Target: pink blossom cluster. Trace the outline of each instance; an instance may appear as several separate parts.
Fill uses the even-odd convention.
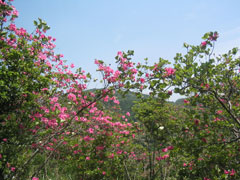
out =
[[[236,172],[233,168],[230,172],[230,170],[224,170],[224,174],[230,174],[228,175],[233,176],[237,173]]]
[[[174,75],[174,74],[176,70],[172,68],[168,67],[170,68],[165,68],[166,74],[166,76],[169,76]]]

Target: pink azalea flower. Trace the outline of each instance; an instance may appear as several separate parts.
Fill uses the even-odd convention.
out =
[[[123,53],[120,51],[116,54],[121,57],[123,56]]]
[[[131,69],[131,71],[134,75],[135,74],[138,72],[137,69]]]
[[[164,148],[163,150],[162,148],[162,152],[167,152],[168,150],[168,148]]]
[[[234,176],[236,173],[234,169],[232,169],[231,172],[230,176]]]
[[[41,60],[46,60],[47,56],[46,58],[46,55],[41,52],[41,54],[40,52],[38,58]]]
[[[92,134],[94,133],[94,129],[93,128],[89,128],[88,131],[91,135]]]
[[[112,159],[114,158],[114,153],[113,153],[108,157]]]
[[[121,103],[117,100],[114,100],[115,105],[116,104],[120,104]]]
[[[225,170],[224,169],[224,174],[229,174],[229,171]]]
[[[205,86],[208,90],[210,86],[209,85],[209,84],[206,84]]]
[[[165,68],[166,74],[168,76],[174,75],[174,74],[176,70],[172,68]]]
[[[40,90],[44,91],[48,91],[48,88],[43,88]]]
[[[219,110],[215,113],[220,114],[222,114],[223,111],[221,110]]]
[[[99,150],[103,150],[104,148],[104,146],[97,146],[96,149]]]
[[[72,93],[71,93],[69,94],[68,95],[68,99],[71,100],[76,101],[76,95]]]
[[[88,136],[86,136],[82,139],[87,142],[93,140],[94,140],[94,139]]]
[[[104,99],[103,98],[104,102],[108,102],[109,98],[109,96],[106,96]]]
[[[12,15],[18,16],[19,14],[19,12],[15,9],[14,11],[13,9]]]
[[[169,157],[169,155],[167,154],[163,156],[162,159],[170,158]]]
[[[144,78],[140,78],[140,82],[143,83],[145,82],[145,79]]]
[[[16,31],[16,29],[17,29],[15,24],[11,24],[10,23],[9,28],[11,31]]]
[[[206,40],[205,42],[204,40],[201,44],[202,47],[205,47],[207,44]]]
[[[15,167],[11,167],[11,171],[14,172],[16,168]]]
[[[122,154],[123,151],[122,150],[118,150],[117,153],[118,154]]]

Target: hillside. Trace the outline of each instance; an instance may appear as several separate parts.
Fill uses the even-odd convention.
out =
[[[137,101],[139,101],[139,100],[136,96],[134,92],[129,92],[123,96],[117,93],[116,92],[116,96],[120,103],[119,105],[121,113],[126,114],[128,111],[131,115],[129,119],[135,121],[136,121],[135,116],[134,118],[135,114],[132,110],[132,108]],[[182,105],[184,104],[183,100],[185,99],[181,98],[179,100],[178,98],[175,102],[169,101],[170,104],[178,105]],[[143,98],[148,98],[149,96],[150,95],[144,94],[143,93]],[[111,102],[109,103],[107,103],[106,106],[111,106],[114,104]],[[89,91],[93,92],[97,90],[95,89],[90,89]]]

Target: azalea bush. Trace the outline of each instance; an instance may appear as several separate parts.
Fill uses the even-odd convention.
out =
[[[23,28],[19,28],[14,24],[14,20],[19,15],[16,9],[12,6],[10,1],[5,2],[1,1],[1,49],[0,58],[1,88],[0,92],[1,100],[1,115],[0,113],[1,124],[0,175],[2,179],[20,178],[35,178],[41,174],[44,168],[49,162],[58,160],[59,164],[65,161],[71,161],[71,165],[82,170],[77,172],[75,177],[88,178],[94,178],[98,173],[101,177],[110,173],[106,172],[110,167],[106,164],[101,167],[101,164],[107,161],[111,161],[117,154],[121,155],[115,145],[124,142],[120,146],[127,146],[132,136],[130,129],[134,128],[132,124],[117,118],[108,116],[108,112],[102,108],[102,101],[112,101],[117,104],[119,103],[114,94],[114,90],[118,90],[123,87],[125,83],[132,74],[127,72],[132,70],[128,64],[122,73],[126,73],[123,77],[119,71],[114,71],[102,62],[95,60],[98,67],[98,71],[102,72],[104,84],[104,88],[95,92],[87,91],[87,84],[91,79],[90,75],[79,69],[73,73],[74,64],[68,65],[63,62],[63,55],[54,53],[54,43],[55,39],[47,35],[47,31],[49,28],[45,22],[40,19],[33,22],[36,28],[34,32],[30,34]],[[125,66],[124,62],[119,62],[119,68]],[[115,163],[125,159],[119,159]],[[96,161],[100,164],[96,167]],[[104,151],[103,155],[100,151]]]
[[[192,157],[189,155],[193,161],[190,163],[192,167],[189,177],[197,177],[202,176],[209,177],[209,179],[216,178],[220,179],[229,178],[237,179],[238,175],[236,172],[239,168],[238,164],[239,144],[239,137],[238,133],[239,129],[239,118],[238,111],[239,107],[238,103],[239,89],[238,85],[239,77],[239,56],[237,58],[238,48],[234,48],[227,53],[222,55],[216,56],[213,51],[218,35],[217,31],[204,34],[203,41],[200,45],[196,46],[189,45],[185,43],[184,45],[187,50],[187,55],[176,54],[174,66],[176,70],[176,76],[174,82],[176,86],[175,91],[181,94],[188,96],[188,100],[185,100],[185,104],[189,107],[186,111],[190,121],[186,122],[186,134],[192,135],[191,146],[191,153]],[[208,171],[205,171],[206,167],[208,167]],[[185,152],[189,152],[187,149]]]
[[[214,44],[218,37],[218,32],[205,33],[202,44],[195,46],[183,43],[187,51],[185,55],[177,54],[172,65],[169,61],[161,58],[154,65],[149,65],[147,58],[143,64],[132,62],[133,51],[124,52],[119,51],[115,57],[116,69],[110,67],[100,60],[95,60],[96,68],[102,75],[102,88],[90,91],[86,85],[91,81],[91,75],[80,68],[76,69],[74,64],[67,64],[63,59],[63,54],[54,54],[55,39],[47,34],[49,28],[43,20],[34,21],[35,31],[29,34],[26,29],[17,27],[14,23],[14,19],[18,17],[18,12],[10,1],[0,0],[0,47],[0,158],[0,179],[62,179],[166,179],[239,179],[239,172],[239,106],[239,67],[238,48],[234,48],[227,53],[220,56],[214,55]],[[123,113],[119,108],[119,101],[116,97],[125,96],[129,92],[134,93],[139,100],[133,108],[136,122],[130,121],[132,115],[128,112]],[[180,106],[169,104],[168,99],[174,92],[185,96],[184,105]],[[146,91],[150,92],[147,97],[142,94]]]
[[[143,101],[135,106],[137,117],[144,127],[146,132],[145,136],[151,139],[149,154],[151,154],[148,163],[152,166],[154,160],[152,160],[160,143],[166,142],[175,148],[170,152],[170,156],[174,161],[168,163],[172,165],[174,173],[168,175],[168,178],[187,179],[238,179],[239,162],[238,164],[239,148],[239,105],[238,101],[239,93],[238,83],[239,79],[239,56],[237,58],[238,48],[234,48],[224,55],[216,56],[213,52],[215,43],[218,37],[218,32],[210,32],[203,36],[203,42],[199,45],[195,46],[184,43],[187,53],[184,55],[178,53],[175,58],[174,68],[164,67],[167,62],[160,59],[159,63],[153,66],[146,66],[149,71],[148,76],[149,88],[154,98],[154,102],[151,98]],[[167,97],[172,94],[171,88],[177,93],[186,96],[183,107],[178,107],[178,111],[173,107],[164,112],[164,110],[168,105],[166,101]],[[169,134],[164,136],[160,132],[159,127],[166,129]],[[157,142],[157,146],[153,146],[160,136],[162,142]],[[175,126],[171,126],[171,118],[168,117],[173,117]],[[172,108],[179,113],[171,112]],[[158,164],[154,164],[155,169]],[[153,170],[154,174],[157,171]],[[156,73],[154,71],[158,68]]]

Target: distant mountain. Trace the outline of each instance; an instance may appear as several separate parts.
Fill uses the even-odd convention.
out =
[[[186,98],[181,98],[177,100],[176,100],[174,104],[177,105],[183,105],[184,103],[184,99]]]
[[[136,102],[140,100],[136,97],[135,93],[131,92],[128,92],[124,97],[120,96],[122,95],[116,94],[116,96],[118,99],[120,103],[120,107],[121,109],[124,113],[129,112],[131,113],[132,111],[131,109],[135,103]],[[149,96],[147,95],[143,95],[143,98],[147,98]]]
[[[130,119],[134,121],[135,121],[134,115],[136,114],[132,111],[132,108],[137,101],[139,101],[139,100],[134,92],[129,91],[128,93],[127,93],[123,96],[118,93],[115,94],[115,95],[119,101],[120,102],[119,106],[120,108],[120,112],[122,112],[122,114],[126,114],[128,111],[131,115]],[[174,102],[169,102],[170,104],[179,105],[183,105],[184,103],[184,98],[180,98],[182,99],[179,99]],[[110,106],[115,105],[111,102],[109,103],[107,103],[106,106]],[[150,95],[143,94],[143,98],[148,98],[149,96]],[[89,91],[93,92],[97,90],[98,89],[90,89]]]

